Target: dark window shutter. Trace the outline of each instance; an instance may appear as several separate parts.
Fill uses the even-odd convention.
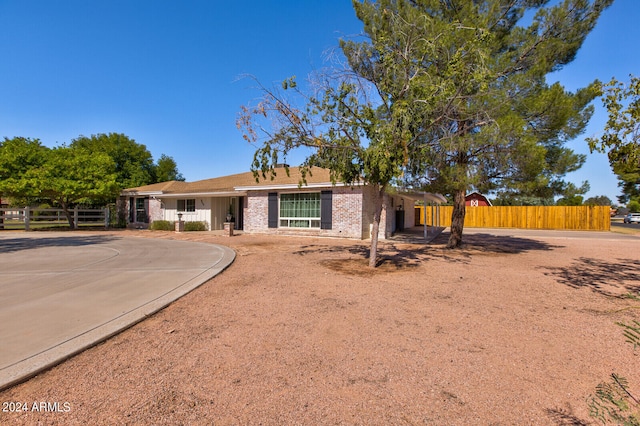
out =
[[[135,203],[135,199],[132,197],[130,197],[129,200],[129,221],[130,223],[134,223],[135,221],[135,212],[136,208]]]
[[[147,196],[144,200],[144,223],[149,223],[150,219],[149,210],[149,199]]]
[[[278,228],[278,197],[277,193],[268,193],[268,228]]]
[[[321,191],[321,229],[325,229],[329,230],[332,229],[332,193],[331,189],[326,191]]]

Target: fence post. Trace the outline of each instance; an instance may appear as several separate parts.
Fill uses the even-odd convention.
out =
[[[29,231],[30,229],[30,210],[28,206],[27,205],[24,209],[24,214],[23,212],[24,217],[25,231]]]
[[[77,204],[74,208],[74,228],[77,229],[78,227],[78,208]]]
[[[105,228],[108,228],[109,226],[109,219],[110,212],[109,207],[105,207],[104,210],[104,215],[105,219],[104,220],[104,224]]]

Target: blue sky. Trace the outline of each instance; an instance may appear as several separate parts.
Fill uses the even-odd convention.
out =
[[[234,124],[240,107],[256,100],[259,94],[251,80],[239,78],[250,73],[268,86],[295,74],[301,80],[314,69],[325,66],[325,52],[336,48],[339,38],[357,35],[362,30],[349,0],[247,0],[243,1],[195,0],[0,0],[0,137],[22,136],[40,139],[47,147],[67,143],[78,136],[112,132],[123,133],[146,146],[156,159],[163,153],[173,157],[186,179],[190,181],[248,171],[255,148],[244,140]],[[612,76],[627,80],[629,74],[639,75],[640,5],[637,0],[617,0],[603,15],[595,30],[590,34],[574,62],[549,79],[557,79],[572,91],[597,78],[607,82]],[[583,169],[568,176],[576,185],[587,179],[592,187],[587,196],[608,195],[615,203],[619,191],[605,155],[592,154]],[[598,101],[597,110],[584,136],[598,135],[602,130],[606,117]],[[577,152],[589,153],[582,136],[568,145]]]

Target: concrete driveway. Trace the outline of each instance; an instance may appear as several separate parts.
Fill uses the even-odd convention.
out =
[[[23,380],[113,335],[152,314],[212,278],[233,262],[236,253],[227,247],[211,244],[94,234],[39,232],[31,233],[7,232],[0,234],[0,390]]]

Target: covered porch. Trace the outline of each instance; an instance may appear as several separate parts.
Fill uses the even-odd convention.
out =
[[[406,223],[406,226],[399,228],[393,235],[392,240],[398,240],[426,242],[431,241],[441,233],[445,228],[440,224],[442,223],[440,209],[441,204],[447,202],[446,198],[440,194],[425,192],[402,191],[398,193],[403,197],[410,199],[414,202],[413,211],[414,223]]]

